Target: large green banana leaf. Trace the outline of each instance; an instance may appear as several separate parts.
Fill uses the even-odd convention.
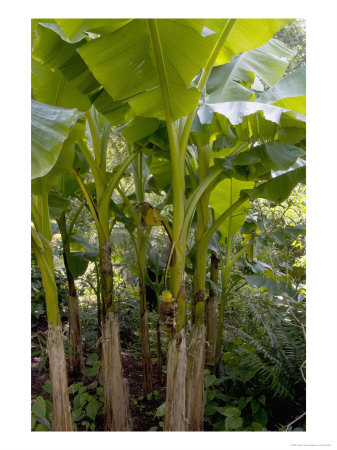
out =
[[[125,107],[126,99],[136,115],[165,119],[162,105],[157,73],[148,21],[144,19],[134,19],[112,33],[104,34],[79,47],[78,51],[94,75],[114,102],[123,102],[119,105]],[[156,21],[161,46],[164,57],[164,61],[174,119],[187,114],[195,103],[199,95],[195,87],[190,86],[193,79],[206,63],[217,36],[217,32],[224,26],[225,20],[209,20],[163,19]],[[267,41],[287,20],[240,20],[235,23],[232,32],[234,42],[224,47],[222,54],[223,61],[229,61],[233,55],[260,45]],[[72,23],[70,19],[67,24],[73,27],[71,38],[84,28],[83,22],[78,20]],[[108,99],[105,94],[105,110],[109,109],[106,103]],[[204,24],[210,28],[209,32],[205,31]],[[65,31],[64,24],[58,22]],[[111,107],[116,108],[116,103]],[[103,23],[103,29],[107,25]],[[215,33],[211,31],[213,26]]]
[[[232,57],[240,53],[257,48],[269,40],[276,32],[290,21],[289,19],[237,19],[230,33],[229,37],[226,41],[216,61],[216,65],[226,63],[230,61]],[[223,28],[224,19],[207,19],[204,25],[217,32]]]
[[[152,136],[158,128],[160,124],[159,120],[154,118],[140,117],[135,117],[132,121],[122,128],[121,127],[120,131],[123,135],[129,144],[133,144],[142,139],[146,137]]]
[[[170,160],[159,157],[153,155],[150,160],[149,167],[150,171],[154,178],[155,184],[160,190],[164,190],[170,186],[172,182],[172,168]]]
[[[304,157],[305,153],[302,149],[296,146],[281,143],[281,141],[271,141],[266,134],[267,126],[264,131],[267,142],[253,147],[236,154],[234,145],[229,145],[232,149],[217,150],[211,160],[216,165],[224,169],[224,173],[227,178],[234,178],[244,181],[256,181],[270,178],[273,171],[283,171],[288,169],[294,165],[298,158]],[[148,163],[156,185],[161,189],[167,188],[171,182],[171,166],[168,152],[155,147],[151,154]],[[258,123],[261,129],[266,120],[262,117],[258,118]],[[225,137],[224,131],[215,143]],[[249,145],[249,137],[252,141],[252,134],[249,134],[247,141],[247,148]],[[275,133],[274,128],[272,137]],[[234,153],[231,157],[231,155],[234,149]],[[251,129],[247,131],[251,133]],[[223,181],[223,185],[227,184]]]
[[[244,181],[231,178],[233,179],[225,179],[216,185],[211,194],[210,199],[210,206],[214,209],[215,219],[216,219],[236,201],[239,199],[241,191],[245,189],[252,189],[254,186],[254,182],[250,181]],[[249,200],[240,205],[230,217],[225,220],[219,228],[223,237],[232,236],[240,227],[245,221],[246,213],[250,206]]]
[[[80,54],[94,75],[108,93],[115,100],[120,101],[130,98],[129,102],[136,115],[165,119],[159,82],[148,21],[144,19],[136,19],[114,32],[89,42],[79,49]],[[216,35],[203,36],[193,28],[188,20],[157,20],[157,25],[163,54],[173,116],[174,120],[186,114],[191,110],[198,99],[199,93],[195,87],[189,88],[190,83],[206,62],[214,44]]]
[[[76,196],[81,196],[81,190],[74,176],[71,171],[72,167],[76,167],[80,174],[88,172],[88,165],[83,163],[79,158],[83,155],[77,151],[75,145],[71,150],[67,158],[67,167],[63,170],[58,170],[59,161],[58,159],[54,167],[51,172],[46,175],[47,184],[52,187],[56,189],[56,191],[61,193],[66,198]],[[53,174],[54,168],[56,173],[54,177]],[[73,158],[74,155],[73,150],[75,151],[75,157]]]
[[[132,117],[130,106],[135,115],[164,119],[159,83],[148,22],[146,19],[125,20],[111,19],[111,23],[105,19],[88,20],[82,19],[59,19],[56,24],[37,23],[35,30],[35,37],[32,57],[46,65],[53,71],[60,70],[66,79],[73,82],[82,94],[89,94],[97,109],[115,124],[123,124]],[[174,119],[186,115],[194,106],[199,96],[197,89],[191,85],[192,80],[205,65],[220,31],[226,23],[225,19],[212,20],[196,19],[162,19],[156,21],[161,47],[164,57],[165,68]],[[265,43],[288,20],[278,19],[240,19],[236,21],[221,55],[221,62],[228,62],[234,55]],[[98,37],[87,42],[88,37],[87,32],[98,32],[102,35]]]
[[[305,100],[306,92],[306,68],[303,66],[284,78],[256,99],[257,102],[272,104],[305,114],[306,110],[306,104]]]
[[[133,19],[110,19],[55,19],[56,23],[58,24],[65,34],[71,43],[77,42],[87,37],[89,33],[93,33],[101,35],[107,34],[112,32],[122,27],[131,21]]]
[[[86,43],[86,38],[76,43],[69,43],[61,30],[57,24],[41,23],[37,23],[34,33],[35,37],[33,43],[32,58],[55,72],[59,70],[66,80],[73,82],[73,86],[80,92],[85,95],[97,91],[100,86],[76,50]]]
[[[88,265],[90,261],[92,262],[96,261],[99,256],[98,248],[94,245],[90,243],[81,235],[77,233],[73,233],[70,235],[69,242],[70,242],[72,251],[67,253],[67,259],[70,270],[74,278],[76,278],[82,275],[86,272]]]
[[[263,290],[267,290],[271,295],[276,295],[285,292],[291,293],[291,288],[287,286],[284,282],[271,278],[265,276],[255,275],[246,275],[243,277],[248,283],[248,284],[256,288],[263,288]]]
[[[91,105],[88,96],[81,94],[77,88],[76,84],[76,80],[69,81],[64,77],[60,71],[51,71],[48,67],[33,59],[32,60],[31,64],[32,78],[32,94],[34,99],[40,102],[62,107],[67,108],[76,108],[81,111],[85,111],[89,109]]]
[[[214,161],[217,166],[223,168],[227,178],[233,177],[242,180],[257,181],[263,179],[268,179],[271,175],[271,171],[283,171],[289,169],[296,163],[297,159],[304,156],[305,152],[301,149],[297,147],[288,145],[282,145],[277,141],[270,143],[262,144],[232,156],[230,155],[224,158],[215,158]]]
[[[67,253],[67,260],[69,268],[72,274],[75,279],[85,273],[87,269],[88,265],[90,261],[94,262],[98,258],[99,254],[98,251],[87,251],[85,252],[71,252]]]
[[[278,82],[283,76],[289,61],[296,53],[291,51],[282,43],[272,38],[269,42],[256,49],[245,52],[233,58],[231,62],[219,66],[215,66],[212,70],[206,86],[206,103],[214,103],[234,101],[247,101],[252,100],[255,94],[250,88],[251,86],[256,90],[262,90],[264,89],[259,80],[263,80],[266,85],[272,86]]]
[[[243,190],[243,192],[254,198],[263,198],[276,203],[280,203],[284,201],[290,194],[294,187],[299,183],[305,183],[306,175],[306,167],[302,166],[293,170],[288,171],[266,182],[259,185],[253,189]]]
[[[276,106],[262,103],[254,102],[235,101],[211,104],[205,103],[198,109],[197,114],[193,123],[192,132],[195,141],[198,138],[199,144],[204,145],[224,135],[231,142],[235,143],[237,139],[241,141],[272,141],[278,138],[281,143],[286,143],[293,144],[299,142],[305,135],[305,115]]]
[[[31,111],[31,178],[33,179],[44,176],[51,171],[60,155],[62,147],[69,135],[72,128],[75,124],[79,116],[77,109],[67,109],[49,105],[32,100]]]
[[[289,196],[291,192],[298,183],[305,183],[305,177],[306,169],[305,166],[289,171],[281,175],[259,185],[253,190],[254,182],[238,180],[232,178],[221,181],[213,190],[210,197],[210,205],[214,208],[215,218],[219,216],[235,202],[243,193],[247,194],[252,198],[263,198],[276,203],[282,202]],[[230,236],[238,230],[245,220],[246,212],[250,205],[248,199],[227,219],[223,222],[219,229],[224,237]]]
[[[63,213],[63,212],[67,210],[70,204],[70,200],[62,196],[55,192],[50,192],[48,198],[49,214],[52,219],[60,219],[60,218]]]
[[[285,121],[282,122],[283,114],[289,112],[283,108],[271,105],[255,102],[250,102],[236,101],[234,102],[227,102],[212,104],[205,104],[198,110],[198,114],[201,124],[211,123],[213,119],[214,113],[220,114],[228,119],[232,125],[236,125],[242,122],[245,117],[257,113],[258,111],[262,111],[266,120],[282,125]],[[296,112],[292,118],[299,123],[299,126],[305,127],[305,116]]]
[[[216,64],[221,64],[230,60],[233,55],[240,53],[244,50],[249,50],[258,47],[275,34],[276,31],[288,23],[290,19],[237,19],[235,28],[232,33],[233,37],[233,42],[227,43],[222,50]],[[74,42],[84,38],[90,33],[95,33],[101,35],[108,34],[122,27],[132,21],[132,19],[54,19],[52,22],[56,22],[64,32],[70,42]],[[222,30],[226,19],[183,19],[186,25],[205,36]],[[46,22],[51,22],[48,18]]]
[[[65,103],[61,106],[68,107],[69,103],[74,102],[74,106],[83,111],[87,109],[88,102],[93,103],[98,110],[114,125],[119,125],[128,121],[134,116],[127,102],[115,102],[95,79],[76,50],[86,42],[85,38],[70,44],[56,23],[51,29],[51,24],[44,22],[38,22],[35,27],[32,56],[32,70],[33,94],[36,99],[54,104],[56,98]],[[56,79],[60,79],[60,85],[55,87]],[[60,97],[60,88],[64,94]],[[50,70],[55,75],[51,76]]]

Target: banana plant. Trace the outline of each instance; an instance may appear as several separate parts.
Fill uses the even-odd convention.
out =
[[[53,31],[50,23],[43,25],[35,22],[32,56],[32,93],[34,98],[65,106],[74,105],[86,112],[85,118],[88,123],[94,151],[94,159],[91,155],[86,142],[82,136],[78,136],[77,143],[82,154],[86,158],[94,177],[98,209],[82,179],[77,167],[73,167],[73,175],[79,184],[96,224],[99,243],[100,263],[102,287],[102,307],[103,313],[102,336],[103,365],[105,384],[105,430],[113,430],[130,429],[131,425],[130,420],[127,393],[127,387],[123,379],[122,372],[120,344],[118,322],[114,314],[113,293],[113,279],[111,259],[111,251],[109,239],[111,231],[109,209],[111,195],[120,177],[133,158],[127,161],[126,165],[122,165],[114,178],[106,174],[106,150],[110,127],[107,123],[103,123],[102,137],[99,133],[98,117],[94,111],[88,111],[91,102],[86,94],[78,91],[77,87],[77,80],[69,79],[57,64],[63,58],[69,58],[76,61],[77,54],[76,50],[77,44],[69,45],[65,36],[58,27],[59,34]],[[58,58],[49,58],[50,52],[54,50],[56,44],[62,44]],[[94,87],[97,83],[88,71],[84,76]],[[81,58],[77,58],[77,62],[81,63]]]
[[[175,325],[168,347],[168,362],[166,412],[164,429],[177,431],[202,428],[203,389],[202,384],[203,357],[193,359],[198,371],[189,370],[187,377],[188,392],[196,392],[197,398],[186,394],[187,346],[185,328],[185,261],[187,234],[196,207],[202,196],[212,184],[223,175],[230,178],[235,175],[245,179],[252,163],[250,159],[241,165],[227,155],[215,164],[201,183],[189,192],[186,199],[185,169],[188,142],[196,118],[202,135],[205,130],[214,130],[213,134],[223,134],[226,141],[232,137],[229,123],[238,126],[243,141],[247,142],[250,128],[259,136],[260,131],[256,124],[257,116],[275,124],[281,117],[285,141],[289,138],[289,124],[299,121],[299,117],[277,106],[244,101],[239,104],[231,102],[206,103],[197,109],[213,67],[230,62],[233,57],[245,51],[255,49],[268,41],[279,28],[286,24],[288,20],[228,19],[207,20],[191,19],[167,20],[145,19],[104,21],[79,19],[61,19],[51,26],[37,25],[36,30],[38,46],[32,51],[35,59],[43,62],[53,71],[60,71],[65,80],[73,83],[81,94],[89,96],[91,102],[114,126],[137,120],[151,128],[155,121],[165,121],[169,143],[168,153],[172,172],[173,218],[172,241],[170,264],[170,292],[177,305]],[[203,253],[207,252],[208,243],[215,230],[238,207],[246,201],[249,195],[270,195],[270,188],[258,186],[259,193],[247,186],[246,192],[228,209],[218,216],[201,241],[201,267],[206,265]],[[204,336],[202,321],[204,301],[200,298],[195,304],[196,329],[189,345],[190,352],[199,348]],[[253,154],[254,168],[262,177],[271,170],[269,166],[265,172],[254,163],[269,151],[263,148],[260,155]],[[296,137],[303,135],[304,126],[298,126]],[[301,173],[292,174],[293,181],[301,178]],[[254,171],[250,179],[255,180],[257,176]],[[206,145],[211,145],[213,140],[207,139]],[[237,147],[237,153],[246,148]]]
[[[192,330],[189,351],[192,360],[189,366],[191,374],[200,373],[200,385],[202,381],[202,357],[194,358],[194,354],[203,355],[202,344],[205,339],[205,330],[203,325],[205,290],[206,265],[208,246],[214,232],[220,227],[229,244],[228,250],[230,255],[230,239],[234,232],[238,229],[245,217],[245,212],[249,205],[247,192],[253,192],[254,183],[270,177],[272,170],[287,169],[293,165],[299,157],[303,156],[304,152],[299,148],[285,144],[281,145],[278,140],[273,141],[281,132],[281,123],[289,112],[276,108],[274,112],[278,111],[279,117],[278,121],[270,121],[259,115],[251,117],[248,101],[239,119],[233,120],[232,113],[228,113],[229,117],[236,125],[227,122],[224,114],[219,114],[216,119],[211,118],[209,128],[204,127],[202,133],[199,126],[192,127],[191,140],[195,145],[189,147],[190,158],[187,162],[190,183],[193,189],[199,189],[206,177],[218,166],[222,165],[226,179],[219,182],[215,179],[204,192],[196,206],[197,216],[197,224],[195,238],[196,255],[193,279],[194,298],[193,311],[193,321],[195,326]],[[279,195],[282,189],[286,189],[289,195],[291,190],[303,177],[305,169],[302,167],[299,179],[295,176],[293,182],[283,179],[275,179],[257,188],[262,195],[262,189],[267,189],[273,184],[279,184]],[[295,128],[301,129],[301,134],[297,136],[297,141],[303,137],[303,117],[296,117],[287,128],[288,135]],[[248,119],[255,122],[257,132],[253,135],[244,136],[242,132],[243,123]],[[195,401],[187,402],[192,406],[187,414],[191,423],[199,423],[203,420],[201,415],[193,422],[192,418],[196,412]],[[214,207],[216,214],[216,223],[209,228],[209,203]],[[202,392],[202,389],[195,389],[195,383],[190,383],[188,394],[193,398],[196,392]],[[250,141],[252,137],[263,144],[251,146]],[[212,147],[223,145],[227,146],[214,153]],[[215,131],[217,136],[215,143],[208,143]],[[281,196],[277,196],[274,191],[274,201],[282,201]],[[152,161],[151,167],[155,173],[157,166]],[[162,178],[162,169],[159,169],[156,175]],[[209,347],[210,352],[216,351],[214,345]],[[232,160],[237,168],[233,171]],[[198,403],[203,403],[201,394]],[[240,102],[230,102],[234,106]],[[224,158],[219,158],[220,155],[228,155]],[[265,105],[259,105],[262,111]],[[197,337],[192,338],[194,331]],[[291,135],[292,143],[295,135]],[[212,105],[216,110],[217,104]],[[197,114],[201,111],[202,118],[202,106]],[[299,171],[295,170],[294,175]],[[221,129],[219,125],[221,119]]]
[[[52,393],[53,415],[52,428],[56,431],[73,431],[68,391],[66,363],[63,345],[63,338],[57,300],[58,298],[55,279],[53,258],[51,242],[52,237],[49,212],[48,197],[50,189],[59,183],[60,174],[71,165],[74,154],[74,144],[75,126],[80,119],[80,115],[76,109],[70,110],[37,102],[32,100],[32,156],[31,160],[32,188],[32,247],[41,271],[46,300],[48,324],[48,350]]]
[[[63,255],[69,289],[69,294],[67,298],[68,305],[69,323],[70,350],[69,359],[69,371],[71,375],[77,376],[83,371],[83,357],[81,333],[80,326],[79,307],[73,275],[70,270],[67,255],[69,251],[69,237],[74,221],[68,231],[65,221],[65,210],[69,204],[68,200],[52,194],[49,195],[49,205],[52,218],[57,220],[62,239],[63,247]],[[77,108],[82,111],[90,108],[90,102],[88,98],[75,90],[72,84],[67,81],[60,73],[51,70],[40,62],[32,57],[31,65],[32,73],[32,96],[35,100],[47,104],[67,108]],[[60,192],[67,193],[66,198],[73,193],[74,184],[72,175],[68,172],[65,172],[59,163],[58,180],[57,184]],[[37,24],[37,20],[32,20],[32,33]],[[74,151],[69,152],[70,159],[74,159]],[[34,46],[35,37],[33,32],[32,39],[32,46]],[[65,192],[64,186],[68,191],[70,187],[70,192]],[[31,156],[34,158],[34,151]],[[38,157],[40,160],[40,153]]]
[[[58,190],[54,188],[49,194],[48,200],[50,213],[50,217],[56,220],[61,236],[62,243],[64,264],[68,283],[69,293],[67,297],[69,332],[69,374],[76,377],[82,373],[84,366],[83,361],[82,337],[80,323],[80,310],[75,283],[75,279],[84,274],[87,268],[89,261],[95,261],[98,256],[98,252],[80,235],[74,233],[74,228],[79,217],[85,205],[84,199],[79,199],[80,203],[73,215],[71,221],[68,222],[70,199],[75,198],[78,190],[78,186],[71,172],[67,171],[60,174],[60,179],[58,185]],[[75,147],[75,156],[76,166],[82,171],[86,172],[88,168],[87,164],[79,159],[80,155]],[[69,251],[75,246],[82,251]]]
[[[251,22],[242,22],[231,20],[218,21],[214,24],[195,21],[152,20],[135,20],[115,32],[85,44],[78,51],[92,72],[115,102],[122,102],[125,109],[130,108],[125,114],[132,112],[136,115],[165,120],[169,141],[169,150],[172,173],[173,206],[172,253],[170,275],[170,291],[177,304],[176,325],[168,346],[168,364],[165,430],[200,429],[200,420],[188,417],[186,410],[186,374],[187,356],[185,326],[185,294],[184,283],[186,243],[188,229],[197,203],[206,188],[220,175],[221,171],[216,169],[204,181],[201,187],[193,192],[185,204],[185,160],[188,140],[198,103],[211,70],[217,59],[228,59],[235,53],[253,48],[269,38],[282,22],[266,22],[265,34]],[[203,395],[200,391],[200,385],[193,376],[191,384],[198,394],[198,403],[188,409],[196,411],[197,418],[202,417]],[[101,66],[100,61],[101,55],[109,42],[109,54],[103,56],[113,58],[123,54],[123,60],[119,60],[118,66]],[[235,32],[243,26],[252,39],[250,43],[235,38]],[[138,48],[129,45],[137,34]],[[182,46],[177,45],[182,37],[190,45]],[[201,77],[193,85],[192,81],[200,71]],[[128,84],[123,80],[128,67]],[[233,40],[226,40],[232,30]],[[196,361],[203,368],[203,362]],[[201,370],[197,372],[199,379]]]
[[[111,250],[110,237],[114,222],[111,218],[110,206],[111,202],[111,197],[126,169],[136,157],[136,153],[131,153],[119,166],[115,167],[113,173],[107,173],[107,147],[111,128],[110,124],[99,115],[93,107],[85,114],[88,126],[88,133],[93,149],[93,158],[87,143],[82,139],[77,142],[79,148],[90,167],[95,182],[95,199],[94,199],[76,167],[73,167],[73,174],[76,179],[90,210],[95,223],[98,237],[100,262],[101,280],[102,314],[103,320],[101,324],[102,344],[102,359],[104,382],[104,394],[105,402],[104,406],[105,430],[110,431],[127,430],[131,428],[131,422],[128,403],[128,389],[122,375],[122,366],[118,319],[116,315],[113,294],[113,271],[111,259]]]
[[[225,174],[229,178],[217,184],[215,188],[211,185],[202,195],[197,205],[197,225],[195,239],[196,259],[193,281],[194,298],[193,311],[193,321],[196,327],[192,330],[189,351],[191,358],[189,366],[190,373],[196,378],[196,373],[200,373],[200,385],[202,381],[202,358],[196,358],[191,355],[202,355],[202,344],[205,331],[203,325],[207,245],[217,227],[215,226],[207,233],[209,216],[208,207],[210,202],[221,215],[216,225],[221,226],[229,242],[231,236],[243,220],[245,208],[249,205],[247,194],[240,196],[240,191],[254,186],[253,180],[258,181],[262,174],[278,167],[290,167],[304,152],[300,149],[284,145],[281,147],[277,141],[273,143],[277,131],[279,140],[295,142],[304,136],[303,117],[294,113],[295,119],[287,129],[287,133],[281,135],[281,121],[285,123],[287,111],[278,109],[279,120],[268,120],[258,112],[252,117],[249,102],[234,102],[218,103],[212,103],[207,111],[207,102],[214,102],[220,98],[221,102],[226,95],[231,99],[241,100],[247,93],[253,97],[248,88],[254,81],[254,73],[264,74],[263,82],[270,84],[276,82],[283,75],[287,63],[282,59],[279,72],[269,70],[275,55],[271,53],[267,59],[266,45],[256,51],[245,52],[230,63],[214,68],[206,86],[205,102],[197,112],[192,128],[191,141],[195,144],[196,150],[188,164],[188,169],[191,180],[191,184],[195,187],[204,180],[209,173],[212,154],[211,140],[219,153],[230,155],[239,153],[239,159],[243,162],[249,146],[253,139],[262,142],[270,142],[267,146],[267,152],[277,153],[278,157],[268,164],[268,155],[262,156],[258,161],[264,161],[269,170],[265,167],[251,176],[249,181],[244,177],[228,172],[224,164]],[[196,401],[194,397],[202,389],[195,389],[195,383],[190,383],[187,394],[194,399],[186,402],[188,406],[187,417],[192,428],[202,421],[202,417],[194,418]],[[230,81],[234,82],[233,78],[241,80],[245,85],[232,91],[230,96]],[[254,59],[262,48],[264,49],[265,68]],[[255,123],[253,134],[245,128],[248,120]],[[198,161],[198,179],[194,173],[193,162]],[[287,53],[281,45],[280,60]],[[214,318],[215,314],[213,299],[210,314]],[[269,118],[268,113],[260,104],[259,109]],[[299,129],[301,133],[289,134],[294,129]],[[217,111],[217,118],[213,117],[211,110]],[[216,349],[208,343],[210,353]],[[277,48],[277,41],[272,40],[273,48]],[[289,89],[284,89],[283,95],[287,96]],[[199,404],[203,402],[202,396],[199,396]],[[218,203],[213,203],[217,195]],[[241,107],[240,116],[237,110]],[[210,326],[207,333],[210,335]],[[292,93],[297,93],[295,88]]]
[[[135,206],[126,194],[120,185],[118,189],[124,203],[113,207],[119,221],[123,222],[133,244],[136,256],[137,266],[137,273],[139,280],[140,313],[141,325],[140,330],[143,359],[143,380],[144,396],[152,391],[152,375],[148,325],[147,312],[146,284],[149,283],[153,286],[159,301],[160,295],[158,289],[159,283],[152,283],[147,274],[146,265],[146,252],[151,230],[153,226],[163,226],[167,233],[170,241],[171,235],[170,226],[166,218],[162,216],[157,208],[155,208],[149,203],[145,201],[145,187],[150,188],[148,181],[149,170],[147,166],[145,156],[143,152],[139,152],[136,159],[132,162],[131,169],[135,190],[136,203]],[[144,135],[154,130],[139,128],[139,121],[135,121],[128,126],[120,130],[124,136],[128,140],[130,145],[136,145],[135,140],[143,142],[142,150],[146,148],[149,143]],[[159,317],[157,317],[157,337],[158,359],[159,377],[162,381],[161,366],[161,359],[160,336]],[[159,316],[159,303],[156,310]],[[120,209],[125,208],[126,214]]]
[[[66,213],[69,203],[66,199],[60,198],[54,194],[53,196],[49,195],[49,206],[51,210],[51,218],[56,219],[62,239],[63,257],[67,277],[69,293],[67,297],[68,312],[69,332],[69,375],[77,377],[82,373],[84,366],[82,342],[82,336],[80,324],[80,312],[79,303],[76,290],[75,282],[75,278],[69,267],[70,239],[74,225],[84,206],[82,203],[77,210],[71,223],[67,226]],[[65,204],[63,208],[59,205],[60,201],[64,201]],[[58,208],[53,207],[53,201],[58,203]]]
[[[143,392],[145,396],[153,391],[152,366],[149,337],[148,316],[146,296],[146,250],[148,241],[152,226],[161,224],[159,220],[158,223],[149,220],[149,216],[152,210],[151,205],[145,202],[144,189],[145,180],[144,173],[144,156],[142,152],[138,152],[136,159],[131,163],[131,171],[133,178],[135,188],[136,200],[136,205],[133,205],[121,186],[117,189],[121,195],[129,217],[126,216],[121,210],[117,210],[117,214],[124,224],[130,236],[131,241],[133,244],[136,257],[139,286],[140,314],[140,330],[143,370]]]

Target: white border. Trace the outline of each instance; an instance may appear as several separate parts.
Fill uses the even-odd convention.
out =
[[[3,2],[1,8],[2,27],[1,34],[1,124],[2,196],[1,235],[2,239],[1,290],[1,418],[1,447],[7,450],[27,449],[42,450],[110,448],[165,449],[193,447],[197,449],[214,446],[231,450],[259,449],[280,450],[291,448],[291,444],[308,446],[329,445],[336,449],[336,342],[337,301],[335,285],[336,275],[336,184],[337,154],[335,134],[337,130],[336,73],[336,29],[337,9],[335,3],[325,0],[317,2],[286,0],[280,2],[262,1],[171,1],[167,3],[143,1],[68,1],[47,2],[41,1]],[[307,363],[308,393],[307,433],[268,432],[264,433],[235,432],[229,433],[164,433],[30,433],[30,243],[29,228],[30,182],[29,178],[30,156],[30,17],[128,17],[244,17],[248,18],[287,17],[305,18],[307,22],[308,110],[308,259],[308,359]]]

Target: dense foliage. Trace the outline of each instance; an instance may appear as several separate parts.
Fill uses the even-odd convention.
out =
[[[69,375],[64,380],[72,417],[65,428],[85,431],[130,429],[143,430],[276,431],[305,430],[306,393],[305,242],[305,26],[304,21],[256,20],[175,20],[69,19],[33,21],[32,80],[32,310],[32,362],[33,366],[32,431],[61,430],[55,422],[52,373],[57,372],[48,356],[52,351],[50,330],[60,328]],[[182,414],[188,425],[174,420],[177,390],[181,387]],[[122,390],[120,405],[126,400],[125,417],[116,418],[115,400]],[[120,380],[119,388],[110,383],[107,373]],[[178,36],[186,38],[186,47],[177,43]],[[120,336],[115,342],[111,335],[116,328]],[[119,58],[114,66],[101,62]],[[128,379],[130,392],[126,391],[123,376]],[[116,344],[115,349],[108,348],[110,339]],[[120,357],[124,372],[118,371]],[[114,368],[105,366],[113,360]]]

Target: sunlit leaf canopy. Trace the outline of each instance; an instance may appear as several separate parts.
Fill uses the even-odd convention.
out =
[[[84,112],[92,103],[113,125],[121,125],[120,130],[129,144],[152,148],[148,162],[157,190],[167,189],[172,180],[169,146],[156,64],[147,19],[57,19],[34,21],[35,36],[32,54],[32,93],[37,100],[66,107],[75,106]],[[248,190],[253,187],[250,180],[269,179],[272,170],[289,168],[303,152],[289,151],[285,148],[285,160],[270,164],[270,151],[278,146],[274,153],[278,154],[282,144],[295,144],[305,137],[305,70],[301,69],[282,80],[289,60],[294,56],[294,52],[272,37],[277,29],[288,23],[287,19],[238,19],[212,70],[193,123],[190,143],[200,146],[212,143],[218,166],[223,165],[229,177],[237,180],[224,180],[211,199],[212,206],[216,206],[216,196],[230,184],[230,204],[239,197],[238,185]],[[226,23],[226,19],[167,19],[156,21],[163,55],[173,115],[175,120],[189,113],[196,103],[200,95],[197,84],[219,32]],[[231,152],[235,151],[243,142],[250,144],[257,142],[269,144],[249,151],[248,146],[240,157],[229,158]],[[223,202],[221,208],[215,207],[216,214],[225,207]],[[239,216],[244,212],[246,204],[241,206]],[[228,227],[228,219],[222,227],[223,231]],[[270,87],[265,93],[263,85]],[[224,155],[225,164],[219,162]],[[255,151],[254,161],[249,161]]]
[[[144,19],[125,20],[115,19],[56,19],[54,23],[38,22],[34,28],[35,37],[32,55],[33,59],[44,64],[52,71],[60,70],[61,74],[83,94],[88,95],[98,110],[104,114],[113,125],[119,125],[126,122],[136,115],[165,119],[162,104],[156,65],[150,38],[148,21]],[[192,81],[205,65],[218,34],[226,22],[226,19],[163,19],[157,21],[158,31],[162,47],[173,111],[173,118],[176,119],[187,114],[198,99],[199,93]],[[289,21],[285,19],[238,19],[231,31],[231,37],[223,48],[217,64],[229,62],[234,55],[260,46],[268,41],[278,29]],[[282,52],[280,46],[275,53],[275,64],[282,65],[280,58]]]

